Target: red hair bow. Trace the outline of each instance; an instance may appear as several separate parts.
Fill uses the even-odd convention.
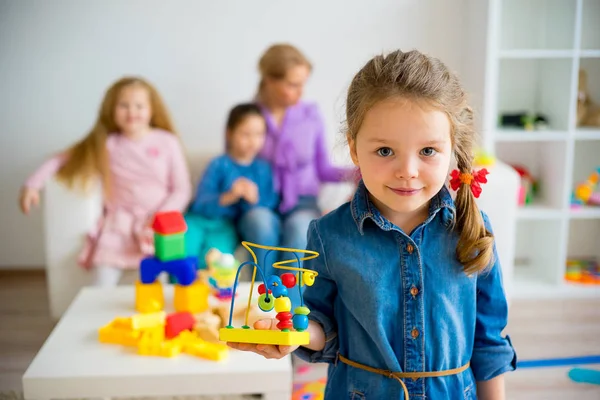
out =
[[[487,176],[489,173],[485,168],[478,171],[473,171],[473,173],[462,173],[456,169],[451,172],[451,176],[450,185],[453,190],[458,190],[461,185],[464,184],[469,185],[473,194],[475,198],[479,197],[482,191],[481,184],[487,183]]]

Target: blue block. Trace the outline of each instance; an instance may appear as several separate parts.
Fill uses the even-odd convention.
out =
[[[149,284],[154,282],[160,273],[165,272],[175,277],[180,285],[187,286],[193,283],[196,279],[196,267],[197,261],[196,257],[192,256],[186,258],[178,259],[164,262],[155,257],[152,257],[143,259],[140,265],[140,279],[142,283]]]

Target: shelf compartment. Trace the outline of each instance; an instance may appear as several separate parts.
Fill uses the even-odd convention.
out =
[[[513,128],[502,128],[496,130],[496,134],[495,137],[498,142],[504,141],[513,142],[524,142],[557,141],[566,141],[568,137],[568,131],[544,131],[540,130],[534,131],[528,131],[523,129]]]
[[[532,205],[526,205],[521,208],[518,213],[519,218],[534,219],[556,219],[565,207],[564,184],[566,177],[565,165],[566,149],[565,143],[560,142],[528,142],[516,143],[504,142],[496,143],[496,154],[498,159],[510,165],[516,165],[525,167],[538,183],[538,192]]]
[[[574,0],[503,0],[501,9],[500,48],[504,50],[521,49],[559,49],[566,50],[573,49],[574,43],[576,4]]]
[[[571,94],[570,84],[571,82],[572,60],[568,59],[504,59],[500,61],[498,96],[498,121],[499,129],[513,128],[508,126],[500,126],[501,115],[525,113],[530,114],[543,115],[548,121],[546,129],[538,132],[543,133],[547,131],[569,131],[569,110]]]
[[[600,0],[583,0],[582,11],[581,44],[581,49],[592,50],[600,50],[600,35],[599,31],[600,11]]]

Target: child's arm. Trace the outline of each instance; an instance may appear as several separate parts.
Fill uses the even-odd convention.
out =
[[[202,215],[210,218],[227,217],[231,217],[235,216],[235,208],[232,206],[237,203],[240,198],[237,190],[231,190],[224,192],[221,187],[221,183],[226,173],[226,166],[224,162],[224,158],[220,157],[211,161],[198,185],[196,195],[190,207],[190,212]]]
[[[259,189],[259,199],[257,205],[271,209],[274,209],[277,205],[278,200],[278,196],[275,190],[273,180],[273,172],[271,167],[269,163],[265,161],[266,162],[261,162],[261,168],[259,172],[260,180],[258,183]]]
[[[503,337],[502,333],[507,324],[508,314],[508,308],[503,286],[501,268],[496,249],[494,244],[494,264],[489,268],[479,273],[477,277],[477,310],[474,347],[471,359],[471,367],[477,382],[477,391],[482,393],[482,399],[504,399],[504,379],[500,377],[506,372],[513,371],[516,367],[516,354],[508,336]],[[482,213],[487,231],[493,232],[486,214]]]
[[[178,140],[175,140],[171,150],[171,162],[168,185],[170,193],[161,206],[160,206],[158,211],[167,211],[172,210],[183,211],[187,206],[191,197],[191,186],[190,175],[184,153]]]
[[[45,162],[28,178],[21,189],[19,201],[20,208],[24,214],[28,214],[32,206],[38,206],[40,198],[39,193],[40,189],[44,186],[46,181],[57,173],[67,160],[66,154],[58,154]]]
[[[505,400],[505,389],[504,376],[500,375],[492,379],[487,381],[477,382],[477,398],[481,400]]]

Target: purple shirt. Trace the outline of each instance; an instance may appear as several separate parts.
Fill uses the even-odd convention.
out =
[[[267,134],[265,144],[261,152],[260,156],[270,162],[273,169],[275,190],[281,194],[280,212],[284,213],[290,211],[296,206],[299,196],[318,196],[320,187],[322,182],[339,182],[350,177],[351,169],[333,166],[330,161],[326,145],[323,120],[316,105],[302,102],[288,108],[281,122],[281,126],[277,127],[272,116],[265,107],[261,107],[267,123]]]

